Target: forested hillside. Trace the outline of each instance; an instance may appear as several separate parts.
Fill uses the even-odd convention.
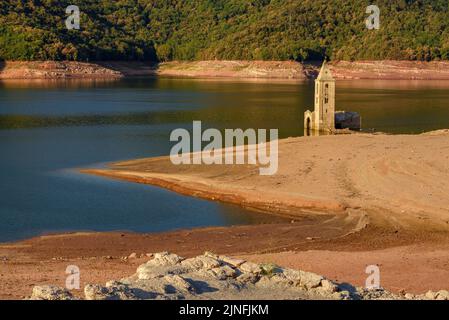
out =
[[[6,60],[166,60],[201,60],[212,59],[247,60],[306,60],[327,58],[344,60],[379,59],[435,60],[449,58],[449,0],[379,0],[375,1],[355,0],[117,0],[0,0],[0,58]],[[365,28],[366,6],[375,2],[381,9],[381,30],[370,30]],[[79,5],[81,12],[81,30],[69,30],[65,28],[66,10],[67,5]]]

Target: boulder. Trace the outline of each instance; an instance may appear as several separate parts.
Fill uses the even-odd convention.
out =
[[[221,261],[215,258],[208,256],[197,256],[199,257],[184,260],[181,264],[186,267],[191,269],[192,270],[198,270],[202,269],[209,270],[219,267],[222,264]]]
[[[142,265],[137,268],[136,275],[139,280],[149,280],[163,277],[167,275],[179,275],[187,272],[189,269],[181,264],[165,266],[155,265],[151,263],[147,263]]]
[[[437,296],[437,293],[430,290],[431,291],[429,291],[425,294],[425,298],[431,300],[435,300]]]
[[[160,266],[166,266],[175,265],[179,263],[185,259],[175,254],[173,254],[166,252],[160,252],[162,253],[158,253],[154,254],[154,258],[147,263]]]
[[[284,269],[283,272],[284,276],[290,281],[292,282],[292,285],[297,286],[299,286],[301,281],[301,272],[296,270],[288,269]]]
[[[89,284],[85,286],[84,291],[86,301],[87,300],[138,300],[139,298],[135,296],[132,290],[128,285],[116,281],[112,281],[107,283],[105,287],[97,285],[93,285]]]
[[[211,273],[216,279],[221,280],[225,280],[229,278],[233,278],[236,277],[237,273],[238,272],[234,269],[227,265],[224,265],[219,267],[211,269],[210,271]]]
[[[54,286],[48,285],[44,285],[42,286],[35,286],[32,291],[32,296],[31,294],[30,300],[76,300],[76,298],[66,289]]]
[[[276,288],[283,287],[288,287],[292,285],[292,282],[285,277],[285,275],[281,274],[275,274],[270,276],[262,275],[257,283],[257,286],[260,286],[268,288],[270,287],[274,288],[275,286]]]
[[[261,272],[263,275],[272,276],[279,273],[282,273],[283,270],[277,266],[278,265],[267,263],[269,264],[263,264],[259,265]]]
[[[219,259],[223,261],[225,263],[230,265],[231,266],[236,268],[241,266],[241,265],[247,261],[239,259],[238,259],[225,256],[220,256]]]
[[[332,294],[338,291],[338,286],[334,283],[331,281],[327,279],[322,279],[324,280],[321,280],[320,290],[321,290],[325,293]]]
[[[346,290],[342,291],[336,292],[332,294],[331,298],[335,300],[351,300],[351,293],[349,291]]]
[[[379,289],[373,289],[359,288],[358,291],[358,295],[360,299],[365,300],[402,300],[405,298],[404,297],[396,295],[381,288]]]
[[[244,285],[249,284],[256,284],[259,280],[260,279],[259,275],[251,273],[244,273],[240,275],[236,278],[236,280],[237,282]]]
[[[168,276],[165,276],[163,279],[171,288],[168,292],[166,288],[166,292],[172,293],[181,292],[185,293],[186,292],[191,293],[195,293],[195,289],[194,288],[186,279],[181,276],[177,275],[172,275]]]
[[[325,279],[321,276],[313,273],[308,272],[300,271],[300,286],[305,288],[308,289],[313,289],[318,287],[321,285],[321,281]]]
[[[437,292],[436,297],[437,300],[449,300],[449,292],[446,290],[441,290]]]
[[[263,273],[262,272],[262,270],[258,264],[250,262],[246,262],[242,264],[239,266],[240,270],[246,273],[259,274]]]

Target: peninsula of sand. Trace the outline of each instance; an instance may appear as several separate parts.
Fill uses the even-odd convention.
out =
[[[308,62],[304,63],[293,61],[174,61],[162,63],[112,61],[92,62],[54,61],[0,61],[0,80],[13,79],[116,79],[126,77],[138,77],[157,76],[203,78],[292,80],[301,81],[316,78],[321,62]],[[407,80],[449,80],[449,61],[436,61],[430,62],[382,60],[384,61],[334,61],[329,64],[335,79],[348,79]]]
[[[160,186],[183,194],[235,204],[269,213],[296,219],[325,216],[332,216],[333,223],[339,220],[342,225],[350,226],[348,232],[361,230],[371,224],[381,228],[427,231],[447,231],[449,226],[449,130],[441,130],[418,135],[359,134],[291,138],[279,141],[278,172],[271,176],[262,176],[255,165],[173,165],[169,157],[144,159],[115,163],[106,169],[86,170],[82,172]]]

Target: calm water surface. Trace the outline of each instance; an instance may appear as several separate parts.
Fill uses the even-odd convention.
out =
[[[191,128],[192,120],[202,120],[205,127],[226,128],[278,128],[281,137],[298,136],[303,135],[303,113],[313,102],[313,83],[285,83],[239,82],[175,79],[141,79],[137,80],[105,81],[0,81],[0,241],[10,241],[50,232],[85,230],[105,231],[122,230],[149,232],[204,226],[260,223],[270,218],[232,206],[181,196],[159,188],[78,174],[76,168],[104,166],[106,162],[144,157],[166,155],[170,152],[169,134],[175,128]],[[427,81],[360,81],[356,82],[337,82],[337,109],[355,111],[362,114],[364,128],[394,133],[415,133],[449,127],[449,82]]]

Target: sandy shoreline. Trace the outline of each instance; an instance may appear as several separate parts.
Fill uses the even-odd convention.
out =
[[[115,79],[127,77],[137,77],[160,76],[173,77],[231,79],[262,79],[274,81],[278,80],[299,81],[314,79],[317,75],[320,63],[316,62],[304,63],[292,61],[177,61],[162,63],[108,61],[87,63],[83,62],[57,61],[33,61],[29,62],[17,61],[0,62],[0,80],[15,79]],[[449,80],[449,62],[443,61],[424,62],[416,61],[386,61],[336,61],[329,63],[335,79],[342,80],[370,79],[377,80]]]
[[[447,196],[449,189],[449,130],[443,130],[419,135],[352,134],[354,135],[289,138],[279,141],[279,170],[274,176],[261,176],[256,165],[173,165],[168,157],[141,159],[111,164],[109,169],[81,170],[86,173],[163,187],[182,194],[236,204],[265,212],[279,214],[290,218],[324,214],[332,214],[342,220],[353,224],[356,231],[371,223],[378,226],[399,229],[437,231],[447,231],[449,227],[449,200]]]

